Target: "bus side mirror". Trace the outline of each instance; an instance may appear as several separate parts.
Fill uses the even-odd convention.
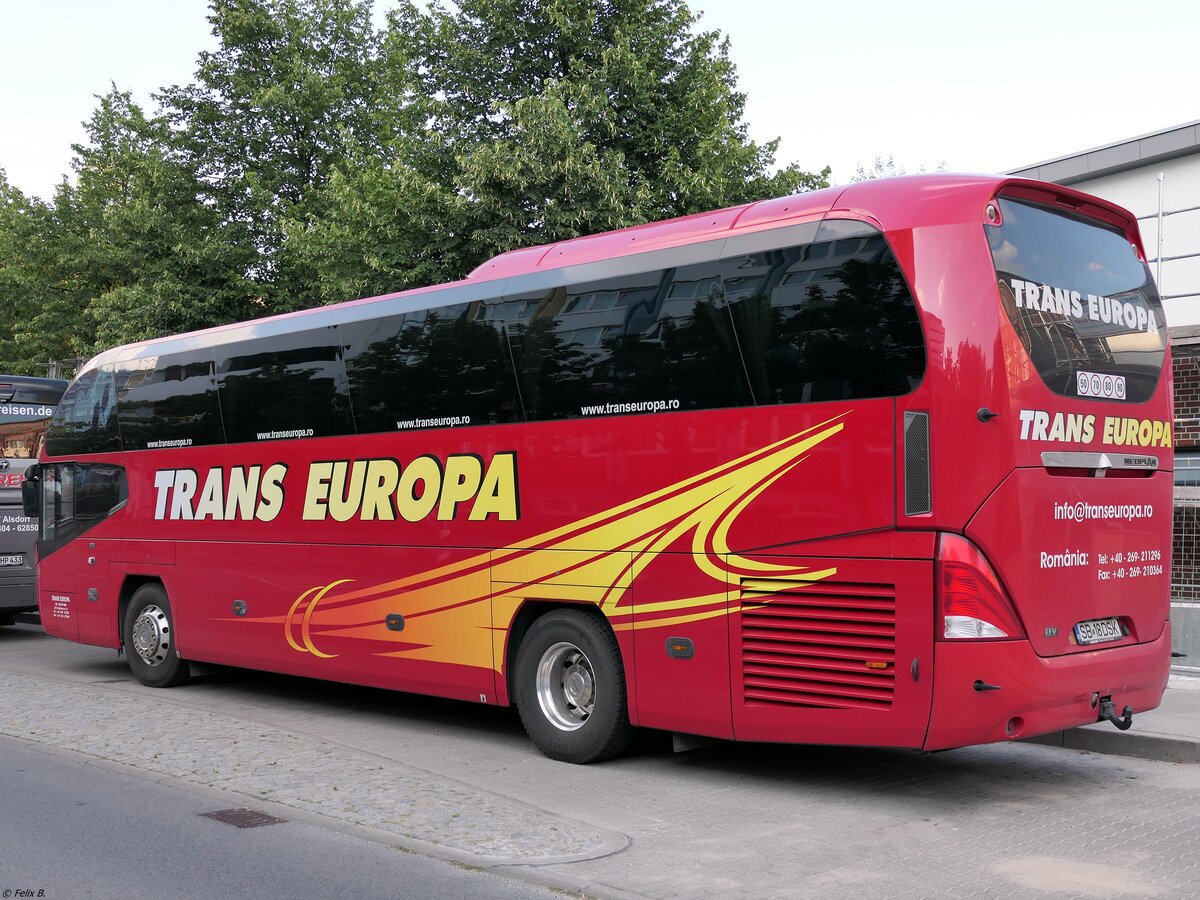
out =
[[[38,517],[38,505],[41,477],[40,466],[30,466],[26,471],[21,485],[23,512],[25,516],[33,518]]]

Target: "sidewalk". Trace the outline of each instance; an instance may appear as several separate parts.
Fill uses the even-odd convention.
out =
[[[1080,750],[1166,761],[1200,763],[1200,677],[1172,675],[1159,708],[1143,713],[1135,713],[1132,726],[1128,731],[1119,731],[1112,723],[1104,722],[1030,739],[1033,742]]]

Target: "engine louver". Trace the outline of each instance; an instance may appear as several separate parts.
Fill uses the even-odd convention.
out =
[[[895,684],[895,585],[782,579],[746,578],[741,583],[741,654],[743,698],[747,704],[780,704],[815,708],[884,709],[891,707]]]

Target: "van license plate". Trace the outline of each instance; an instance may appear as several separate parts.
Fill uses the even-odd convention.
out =
[[[15,566],[20,566],[24,564],[24,559],[22,555],[0,555],[0,567]]]
[[[1119,640],[1124,636],[1119,621],[1115,616],[1111,618],[1085,621],[1078,623],[1074,626],[1074,632],[1079,645],[1088,645]]]

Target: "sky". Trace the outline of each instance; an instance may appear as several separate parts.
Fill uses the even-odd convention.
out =
[[[1064,2],[1015,0],[1004,3],[864,0],[816,3],[805,0],[690,0],[692,10],[703,14],[698,27],[727,35],[741,91],[747,95],[745,122],[754,141],[780,140],[776,161],[814,172],[830,165],[833,183],[844,183],[879,157],[906,171],[1002,172],[1200,119],[1200,62],[1194,5],[1176,0]],[[215,49],[205,0],[0,0],[0,167],[25,194],[47,198],[70,169],[71,144],[83,140],[83,123],[113,83],[152,110],[151,93],[164,86],[190,83],[199,51]]]

